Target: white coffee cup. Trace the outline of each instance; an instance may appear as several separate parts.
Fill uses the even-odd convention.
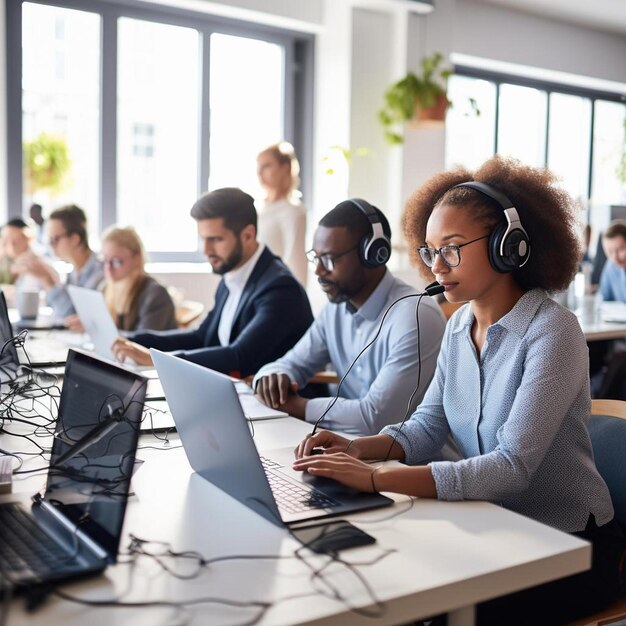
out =
[[[38,314],[40,296],[39,291],[31,290],[18,290],[17,297],[17,306],[20,318],[23,319],[35,319]]]

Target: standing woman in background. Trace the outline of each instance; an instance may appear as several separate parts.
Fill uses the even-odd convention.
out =
[[[307,277],[307,263],[305,254],[306,218],[306,210],[299,199],[299,163],[292,145],[287,142],[281,142],[267,147],[257,155],[257,175],[266,195],[263,203],[258,209],[258,238],[280,257],[300,283],[306,287]]]
[[[124,331],[147,330],[167,330],[176,328],[175,311],[174,304],[166,288],[145,272],[145,254],[142,242],[133,227],[111,227],[102,234],[102,256],[104,265],[105,281],[104,294],[105,300],[117,327]]]

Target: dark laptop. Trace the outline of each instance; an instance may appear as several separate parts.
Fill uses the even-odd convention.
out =
[[[18,375],[20,365],[17,350],[13,340],[14,334],[9,318],[7,305],[4,292],[0,290],[0,383],[5,383],[16,379]]]
[[[200,475],[227,493],[275,524],[279,525],[345,514],[390,505],[394,501],[379,494],[365,493],[346,487],[335,481],[293,471],[281,458],[293,459],[293,448],[287,456],[282,449],[266,459],[260,456],[253,439],[233,381],[227,376],[172,355],[151,348],[151,354],[160,379],[182,443],[192,468]]]
[[[22,501],[3,502],[0,506],[0,587],[21,590],[33,585],[56,582],[101,572],[108,564],[116,562],[134,463],[146,385],[146,378],[82,352],[69,350],[61,394],[45,493],[33,495],[30,507]]]

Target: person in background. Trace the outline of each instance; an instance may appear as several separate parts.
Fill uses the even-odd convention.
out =
[[[405,423],[386,427],[378,435],[351,440],[325,430],[309,436],[298,446],[294,468],[338,481],[362,491],[388,491],[424,498],[488,501],[589,541],[593,544],[591,570],[477,605],[476,626],[556,626],[599,610],[621,594],[624,537],[616,521],[609,491],[595,465],[587,424],[591,407],[585,338],[575,315],[547,295],[565,289],[577,270],[582,251],[575,207],[567,193],[556,186],[556,177],[546,169],[528,167],[515,160],[495,156],[473,173],[461,168],[433,176],[408,200],[404,218],[405,235],[414,259],[421,259],[424,272],[445,287],[445,297],[452,302],[467,302],[448,320],[435,376],[421,404]],[[456,461],[420,462],[434,455],[451,434],[463,458]],[[390,458],[404,464],[374,465],[364,462]],[[312,455],[314,449],[325,453]]]
[[[299,164],[293,146],[286,141],[265,147],[257,156],[257,173],[259,181],[265,193],[264,201],[259,208],[258,217],[258,238],[278,255],[304,287],[307,282],[307,264],[305,256],[305,242],[307,222],[306,210],[299,199]]]
[[[104,293],[105,301],[118,329],[124,331],[147,330],[169,330],[177,327],[174,304],[166,288],[145,272],[145,252],[141,239],[132,227],[125,228],[113,226],[103,232],[101,254],[105,274]],[[72,330],[82,330],[77,315],[75,320],[67,321]]]
[[[45,246],[46,242],[45,237],[45,230],[44,226],[45,220],[43,216],[43,209],[41,205],[37,203],[33,203],[29,208],[29,216],[35,226],[34,226],[36,235],[35,236],[36,240],[41,246]]]
[[[412,410],[422,397],[433,375],[446,321],[438,304],[427,297],[420,302],[419,312],[420,324],[419,344],[421,360],[418,364],[416,313],[417,298],[407,298],[390,307],[398,299],[415,293],[415,289],[393,276],[385,266],[391,250],[391,229],[383,213],[362,199],[352,199],[340,203],[321,219],[314,235],[313,248],[308,254],[329,303],[295,347],[280,359],[261,368],[252,384],[263,403],[312,423],[319,419],[332,401],[333,397],[304,398],[295,390],[304,387],[316,371],[324,369],[328,362],[340,377],[348,371],[353,361],[381,329],[375,343],[361,356],[341,385],[341,396],[324,417],[322,423],[326,427],[357,434],[374,434],[406,409],[417,383],[420,367],[419,386],[413,398]],[[375,247],[381,242],[382,256],[377,260]],[[369,254],[364,252],[371,241],[374,245]]]
[[[600,291],[604,301],[621,301],[626,303],[626,220],[613,220],[602,234],[602,246],[607,258],[600,279]]]
[[[199,234],[204,243],[204,252],[215,273],[223,276],[216,293],[214,307],[197,329],[154,332],[135,332],[128,338],[117,338],[111,349],[120,361],[130,358],[138,365],[152,365],[149,347],[176,353],[179,357],[227,374],[243,378],[255,373],[262,365],[277,358],[296,343],[313,321],[310,305],[305,291],[280,259],[265,245],[257,241],[256,234],[257,215],[252,197],[237,188],[221,188],[205,194],[198,199],[191,209],[191,216],[196,220]]]
[[[8,221],[2,229],[2,246],[9,262],[10,282],[15,284],[17,289],[29,291],[38,291],[47,287],[47,276],[55,280],[59,280],[58,274],[50,264],[33,250],[32,245],[34,237],[32,231],[26,222],[20,218],[15,218]]]
[[[53,254],[58,258],[71,264],[73,268],[67,276],[65,283],[62,283],[58,275],[43,259],[35,257],[31,258],[27,268],[28,271],[38,276],[47,292],[47,304],[52,307],[54,316],[59,319],[64,320],[76,313],[65,285],[75,285],[88,288],[96,289],[102,284],[104,277],[103,265],[95,253],[90,249],[88,241],[87,221],[84,211],[76,205],[68,205],[57,209],[50,214],[47,227],[49,243]],[[76,320],[73,316],[69,321]]]

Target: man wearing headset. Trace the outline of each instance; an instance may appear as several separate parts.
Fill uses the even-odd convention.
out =
[[[307,254],[329,302],[300,341],[280,359],[261,368],[252,383],[261,401],[311,423],[319,422],[324,428],[362,435],[376,434],[385,425],[399,420],[419,403],[433,376],[446,321],[437,303],[429,298],[405,297],[417,293],[415,289],[393,276],[385,266],[391,252],[391,230],[383,212],[361,199],[350,199],[340,203],[321,219],[314,234],[313,247]],[[314,374],[329,364],[343,379],[337,397],[305,398],[298,393]],[[419,301],[419,343],[416,305]]]

